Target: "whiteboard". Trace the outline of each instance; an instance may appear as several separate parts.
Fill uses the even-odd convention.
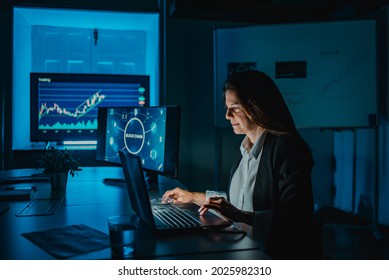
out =
[[[255,69],[265,72],[275,81],[283,96],[298,128],[347,128],[376,126],[377,112],[376,20],[360,20],[356,21],[293,24],[260,25],[245,27],[215,29],[214,34],[215,83],[215,126],[220,127],[229,126],[229,122],[225,119],[225,107],[222,89],[229,72],[236,72],[245,69]],[[276,77],[276,63],[297,62],[305,65],[305,77],[296,75]]]

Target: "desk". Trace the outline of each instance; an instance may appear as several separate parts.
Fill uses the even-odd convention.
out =
[[[28,232],[38,231],[77,224],[83,224],[108,234],[107,217],[116,215],[133,213],[129,200],[127,190],[124,185],[112,186],[103,184],[102,179],[106,177],[115,178],[123,178],[121,167],[86,167],[74,177],[69,177],[65,199],[53,215],[47,216],[36,216],[20,217],[14,216],[24,208],[28,201],[13,201],[7,202],[11,208],[6,212],[0,215],[0,259],[52,259],[54,258],[25,238],[20,234]],[[143,240],[139,240],[141,247],[141,258],[148,259],[269,259],[259,248],[259,245],[246,236],[238,240],[234,234],[212,233],[203,233],[158,237],[147,227],[141,227],[144,231]],[[30,186],[34,185],[38,186],[37,197],[44,198],[51,195],[49,182],[21,183],[19,186]],[[78,256],[73,259],[111,259],[110,248]],[[10,176],[21,176],[38,172],[34,169],[13,170],[0,172],[0,181]],[[159,190],[154,190],[162,193],[166,189],[178,186],[182,186],[178,181],[159,176]]]

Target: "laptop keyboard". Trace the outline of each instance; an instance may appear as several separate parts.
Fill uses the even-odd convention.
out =
[[[200,223],[176,207],[171,205],[172,204],[153,204],[152,206],[153,214],[166,224],[169,228],[187,228],[200,226]]]

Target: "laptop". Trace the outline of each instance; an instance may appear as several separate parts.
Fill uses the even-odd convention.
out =
[[[145,180],[141,163],[139,158],[123,151],[119,151],[120,158],[131,204],[133,209],[142,221],[154,230],[158,232],[185,231],[196,231],[208,229],[220,228],[230,226],[231,222],[222,217],[208,211],[205,215],[200,216],[198,212],[199,206],[194,203],[182,203],[178,204],[168,203],[151,203]]]

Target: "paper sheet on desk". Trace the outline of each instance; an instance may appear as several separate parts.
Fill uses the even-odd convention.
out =
[[[82,224],[74,225],[59,228],[54,228],[48,230],[24,233],[22,235],[43,250],[54,257],[60,259],[65,259],[74,256],[106,248],[110,246],[109,240],[109,236],[106,234]]]

